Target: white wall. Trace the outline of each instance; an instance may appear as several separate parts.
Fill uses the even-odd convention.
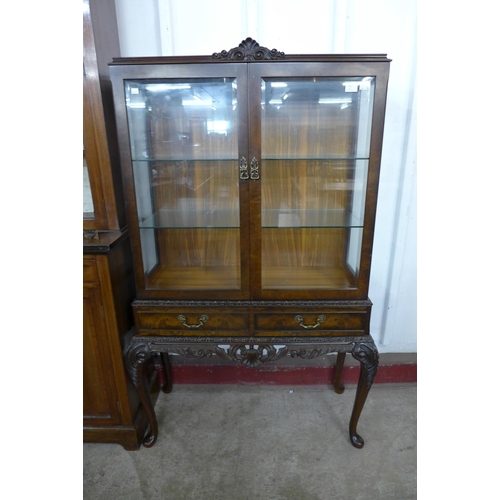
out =
[[[416,0],[309,0],[305,2],[285,0],[115,0],[122,56],[183,55],[206,55],[235,47],[249,35],[267,48],[275,48],[288,54],[329,53],[385,53],[392,59],[390,76],[376,228],[369,296],[374,303],[372,315],[372,334],[381,352],[417,352],[416,257]]]

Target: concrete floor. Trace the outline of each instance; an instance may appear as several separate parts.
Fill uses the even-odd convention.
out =
[[[374,384],[370,392],[358,425],[358,433],[366,440],[363,450],[355,449],[349,442],[348,425],[355,394],[355,386],[347,386],[344,394],[339,395],[327,386],[281,386],[185,385],[177,384],[170,395],[160,394],[156,407],[159,427],[159,438],[153,448],[126,452],[120,445],[104,444],[83,444],[83,499],[112,500],[243,500],[252,499],[275,500],[376,500],[406,500],[417,498],[417,385]]]

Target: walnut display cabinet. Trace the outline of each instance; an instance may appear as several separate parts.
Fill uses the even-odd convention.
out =
[[[347,352],[361,363],[360,375],[349,430],[351,443],[359,449],[364,445],[356,426],[378,366],[378,353],[370,332],[371,304],[368,293],[387,88],[390,60],[384,55],[289,55],[265,48],[249,37],[234,48],[207,56],[135,58],[115,58],[110,65],[137,291],[133,306],[136,333],[125,355],[126,365],[149,417],[150,428],[143,445],[153,446],[159,433],[143,367],[152,356],[161,353],[168,373],[168,353],[197,358],[214,356],[253,367],[285,357],[310,358],[337,352],[334,388],[342,393],[341,370]],[[164,391],[172,389],[167,376]]]

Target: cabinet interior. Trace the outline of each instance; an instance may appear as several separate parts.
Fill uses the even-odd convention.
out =
[[[130,80],[125,83],[129,131],[144,269],[148,288],[177,290],[241,290],[241,244],[242,220],[251,217],[260,219],[260,256],[252,256],[253,273],[260,273],[262,289],[350,289],[356,287],[363,230],[364,201],[366,186],[373,86],[370,78],[338,78],[315,78],[261,79],[261,96],[248,104],[248,113],[259,113],[259,130],[240,130],[239,108],[247,105],[238,101],[237,78]],[[248,158],[242,158],[238,143],[243,133],[248,133],[250,143],[258,133],[261,146],[258,168],[260,183],[260,213],[241,213],[241,181],[253,175],[253,165]],[[241,172],[242,160],[247,172],[244,178]]]

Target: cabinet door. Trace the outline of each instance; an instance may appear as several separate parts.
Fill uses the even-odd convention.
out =
[[[102,299],[98,288],[83,287],[83,353],[84,357],[83,376],[83,403],[84,425],[89,426],[111,425],[120,423],[120,415],[118,409],[118,398],[115,387],[115,380],[112,369],[111,356],[103,313]]]
[[[112,95],[110,90],[108,62],[120,52],[114,0],[83,0],[83,226],[84,230],[119,230],[126,226],[122,189],[119,173],[119,163]]]
[[[134,189],[128,193],[132,209],[130,215],[132,241],[141,243],[134,248],[139,296],[150,298],[249,298],[249,281],[247,129],[247,94],[245,65],[172,65],[139,67],[141,78],[133,77],[134,67],[128,67],[119,75],[121,68],[115,66],[114,91],[118,98],[117,111],[126,127],[119,131],[126,176]]]
[[[367,294],[383,121],[383,107],[387,75],[374,65],[335,63],[286,64],[249,64],[249,83],[250,101],[259,103],[252,118],[249,145],[254,176],[251,185],[251,197],[254,202],[252,215],[252,286],[254,298],[363,298]]]

